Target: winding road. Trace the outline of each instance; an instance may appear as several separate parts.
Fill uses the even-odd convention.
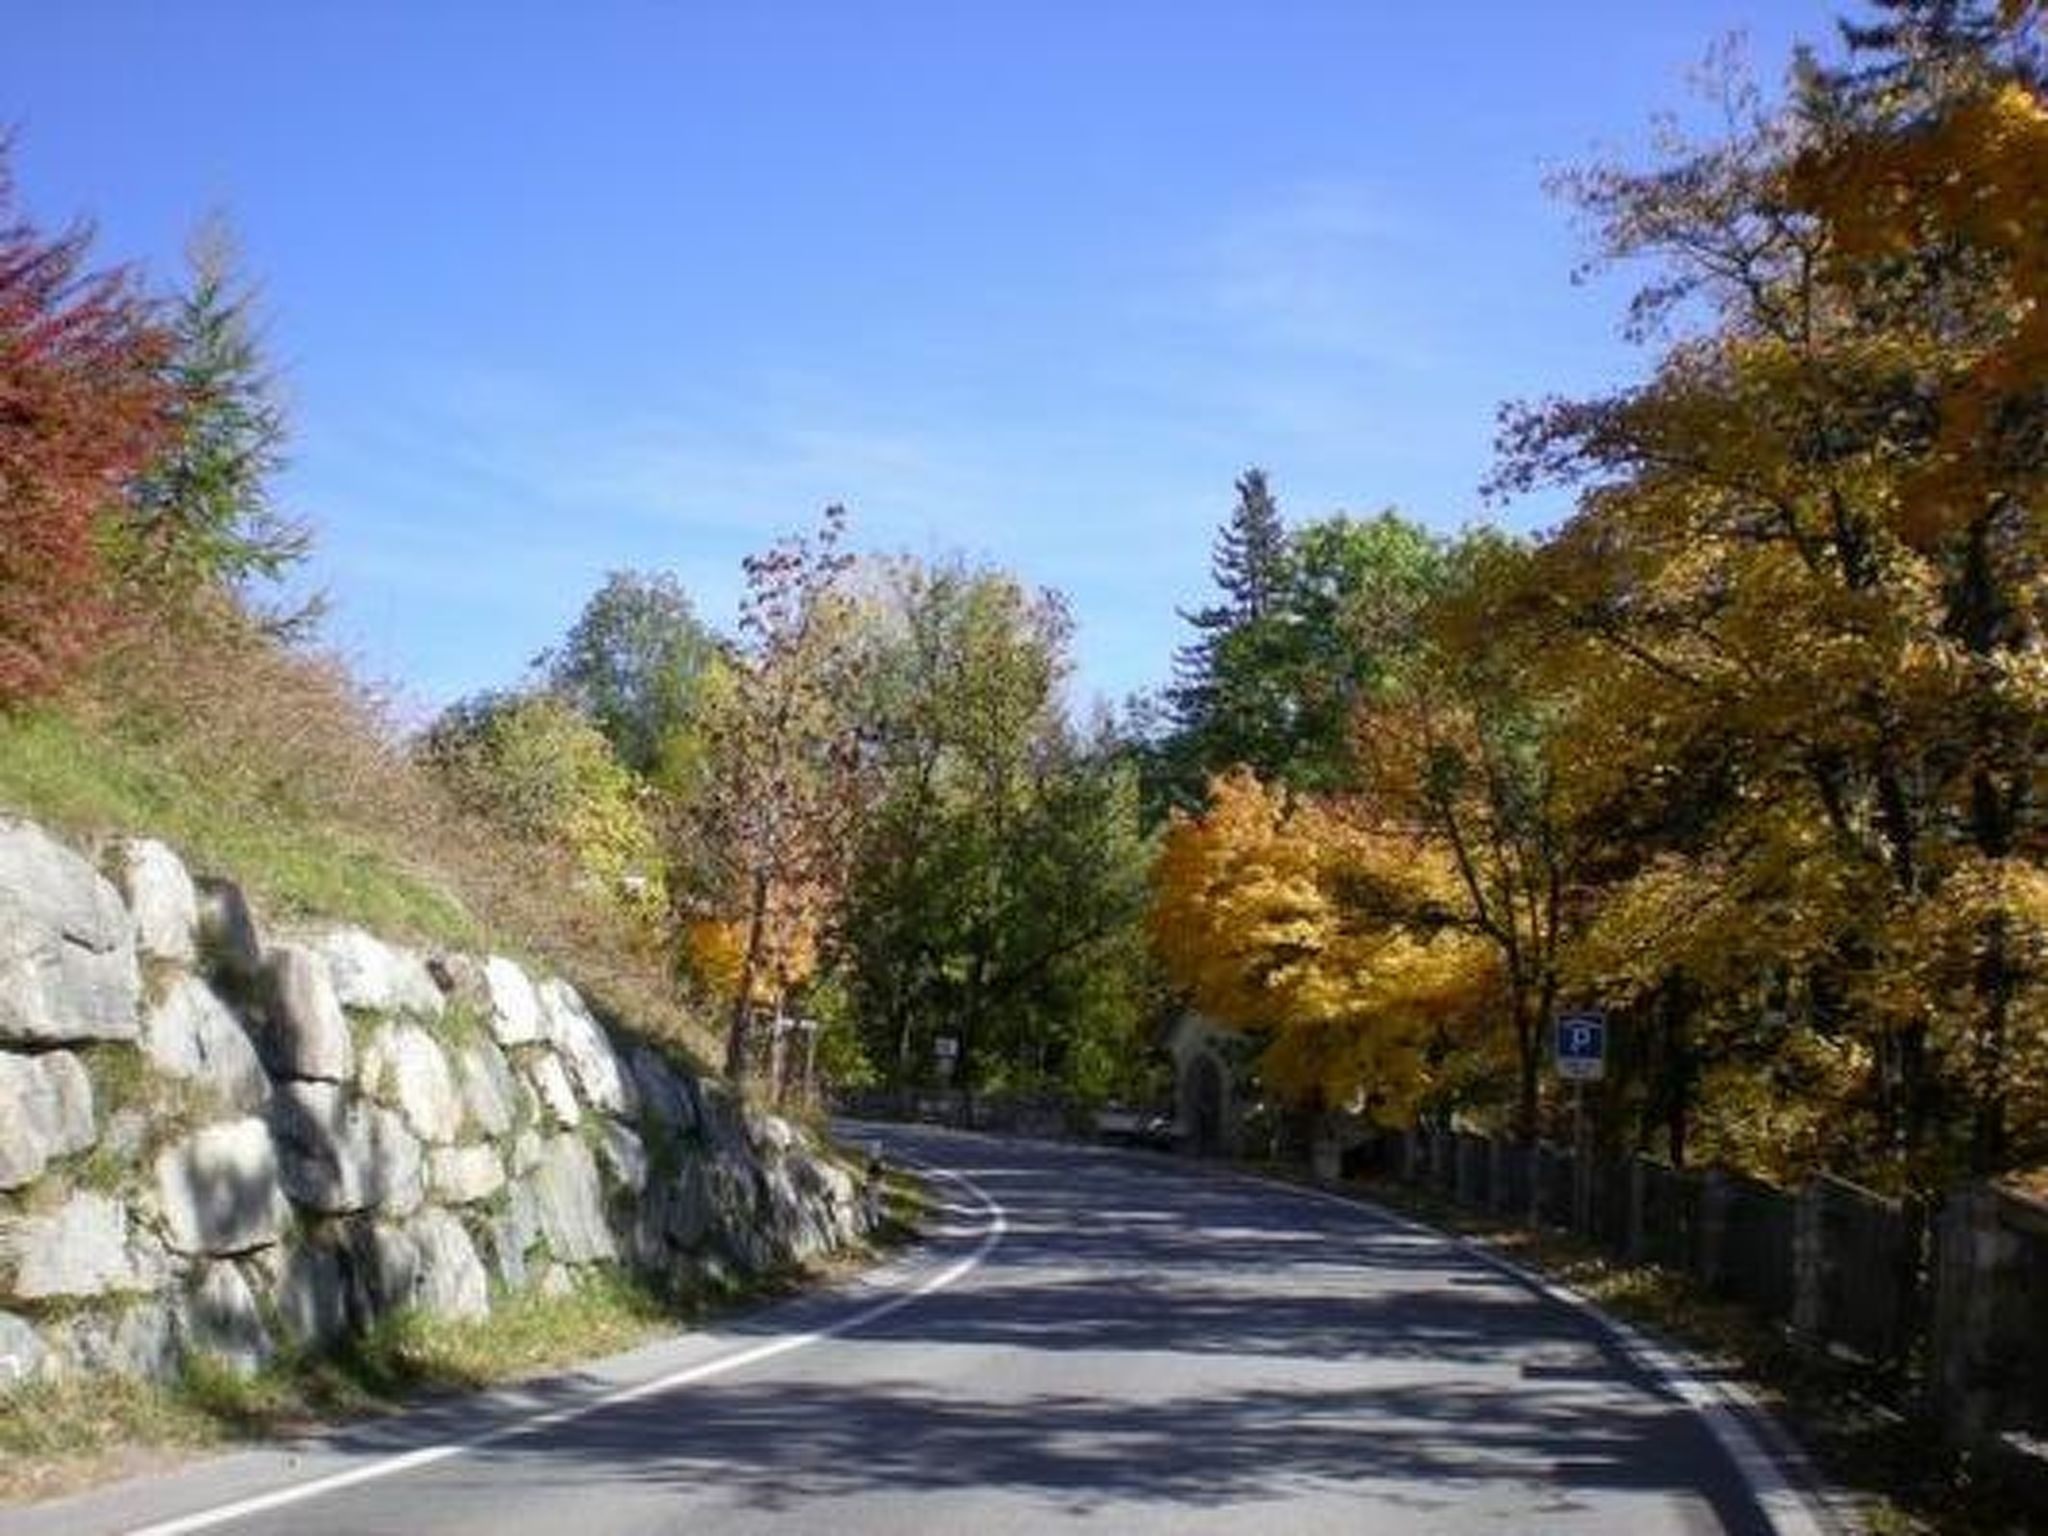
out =
[[[1761,1446],[1771,1437],[1696,1381],[1665,1377],[1593,1317],[1447,1239],[1353,1203],[1156,1157],[909,1128],[857,1127],[852,1134],[932,1171],[943,1215],[931,1242],[860,1280],[553,1379],[293,1446],[245,1452],[37,1509],[0,1512],[5,1536],[110,1532],[562,1536],[650,1533],[993,1536],[1070,1529],[1116,1533],[1561,1532],[1801,1534],[1829,1527]]]

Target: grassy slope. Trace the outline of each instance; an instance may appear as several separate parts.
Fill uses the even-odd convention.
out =
[[[388,849],[346,825],[301,816],[231,781],[204,781],[174,759],[111,728],[47,706],[0,720],[0,808],[17,811],[78,838],[147,833],[175,846],[199,870],[235,873],[261,910],[276,917],[328,917],[353,921],[383,933],[468,946],[482,942],[483,930],[446,879],[399,862]]]
[[[582,886],[559,852],[512,840],[458,811],[409,760],[402,741],[375,700],[336,662],[285,650],[259,636],[221,629],[139,635],[62,698],[0,716],[0,811],[26,814],[86,842],[117,833],[153,835],[175,846],[195,872],[233,877],[269,923],[322,919],[357,923],[391,938],[513,954],[569,976],[613,1022],[703,1063],[717,1058],[717,1036],[679,1004],[660,949]]]

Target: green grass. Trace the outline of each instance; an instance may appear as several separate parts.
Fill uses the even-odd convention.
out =
[[[1369,1179],[1352,1186],[1358,1194],[1445,1230],[1470,1237],[1526,1268],[1542,1273],[1617,1316],[1679,1346],[1706,1366],[1739,1378],[1788,1427],[1829,1483],[1849,1496],[1870,1536],[1995,1536],[2048,1530],[2048,1517],[2036,1493],[1947,1448],[1905,1411],[1900,1382],[1889,1376],[1803,1347],[1785,1331],[1673,1270],[1621,1261],[1572,1234],[1526,1227],[1456,1206],[1439,1193],[1387,1179]]]
[[[76,836],[150,835],[171,844],[198,870],[231,873],[267,915],[282,917],[315,915],[355,921],[374,930],[469,946],[479,942],[479,928],[455,895],[372,838],[294,804],[288,788],[259,776],[192,772],[180,764],[175,742],[139,740],[124,730],[90,727],[74,716],[48,706],[0,715],[0,806]]]
[[[192,1360],[177,1384],[162,1386],[119,1380],[36,1383],[0,1400],[0,1500],[35,1499],[234,1441],[270,1438],[387,1412],[433,1397],[474,1390],[623,1350],[700,1322],[721,1304],[718,1296],[667,1295],[621,1272],[600,1271],[565,1296],[499,1296],[487,1321],[455,1322],[404,1313],[336,1351],[285,1356],[256,1376],[244,1378],[205,1358]],[[764,1290],[778,1290],[795,1281],[780,1277]]]

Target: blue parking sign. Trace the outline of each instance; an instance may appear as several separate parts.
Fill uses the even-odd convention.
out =
[[[1557,1070],[1561,1077],[1573,1081],[1598,1081],[1604,1076],[1606,1021],[1605,1014],[1597,1009],[1560,1013],[1556,1019],[1555,1055]]]

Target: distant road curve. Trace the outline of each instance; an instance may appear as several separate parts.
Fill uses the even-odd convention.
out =
[[[0,1513],[0,1536],[238,1533],[542,1536],[659,1533],[997,1536],[1068,1529],[1131,1533],[1611,1532],[1804,1536],[1831,1528],[1739,1410],[1623,1342],[1590,1315],[1442,1237],[1347,1201],[1149,1156],[904,1127],[852,1127],[890,1157],[929,1167],[945,1203],[934,1241],[861,1281],[535,1385],[288,1448],[248,1452],[31,1511]]]

